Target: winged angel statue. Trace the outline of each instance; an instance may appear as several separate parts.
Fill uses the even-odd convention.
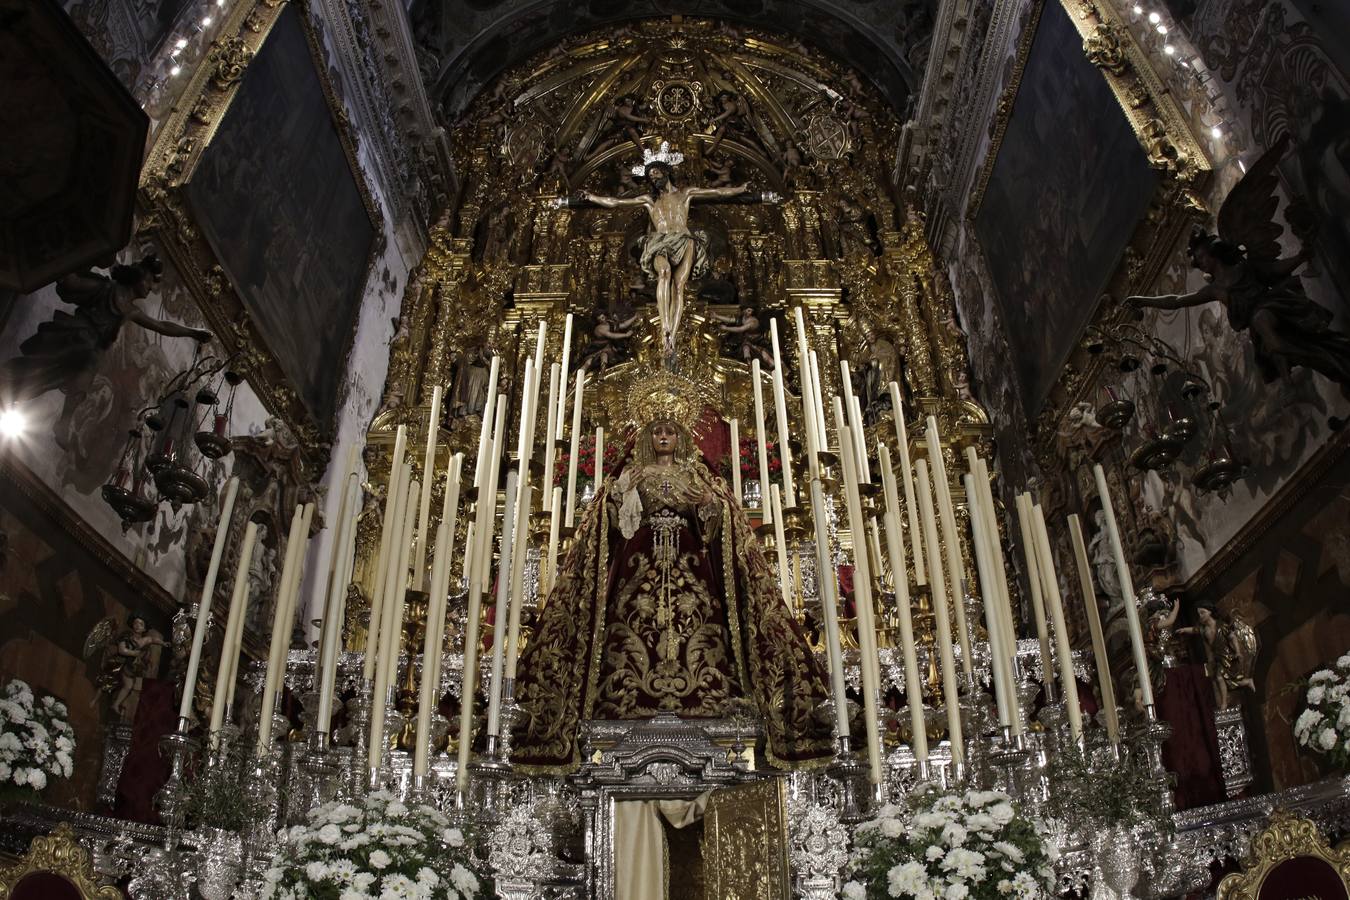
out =
[[[1229,323],[1235,330],[1250,332],[1262,376],[1267,383],[1287,376],[1295,365],[1313,369],[1338,384],[1350,396],[1350,335],[1331,329],[1332,312],[1307,297],[1296,270],[1312,257],[1307,245],[1291,257],[1281,259],[1279,239],[1284,229],[1274,218],[1279,202],[1274,192],[1278,184],[1277,165],[1290,143],[1287,135],[1269,149],[1228,194],[1217,215],[1217,235],[1197,228],[1190,237],[1189,252],[1192,265],[1206,274],[1207,284],[1190,294],[1126,297],[1131,306],[1174,310],[1217,301],[1225,306]]]
[[[152,674],[158,666],[158,651],[166,645],[159,632],[148,628],[145,618],[139,614],[132,614],[121,629],[115,616],[108,616],[98,623],[85,640],[83,655],[87,661],[98,655],[100,671],[96,683],[100,691],[112,695],[111,711],[123,722],[130,722],[134,716],[144,678]]]

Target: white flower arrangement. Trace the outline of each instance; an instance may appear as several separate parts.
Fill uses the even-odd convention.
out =
[[[912,898],[916,900],[1022,900],[1054,897],[1054,864],[1058,853],[1043,822],[1021,815],[1008,795],[997,791],[944,792],[932,790],[916,796],[910,807],[884,806],[874,818],[857,826],[843,896],[847,900],[876,900],[880,898]]]
[[[1295,738],[1300,745],[1328,757],[1341,769],[1350,768],[1350,652],[1338,658],[1333,667],[1317,671],[1308,678],[1303,710],[1296,720],[1293,729]]]
[[[375,900],[467,900],[492,896],[491,885],[478,872],[466,835],[435,808],[422,805],[408,806],[389,793],[381,791],[366,795],[359,805],[335,802],[310,810],[308,823],[279,832],[280,845],[263,877],[262,900]]]
[[[37,701],[29,684],[14,678],[5,685],[0,703],[0,787],[42,791],[52,779],[67,778],[72,774],[75,745],[74,730],[67,720],[68,711],[64,703],[48,695]]]

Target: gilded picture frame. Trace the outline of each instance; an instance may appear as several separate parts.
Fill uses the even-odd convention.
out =
[[[188,199],[187,188],[235,100],[251,63],[264,47],[275,25],[289,8],[299,18],[317,76],[354,183],[374,236],[362,271],[360,291],[364,290],[383,247],[381,211],[358,161],[350,121],[330,79],[317,26],[304,4],[288,4],[280,0],[257,0],[236,5],[207,55],[191,74],[182,96],[159,128],[142,171],[139,196],[141,239],[155,239],[183,276],[212,330],[227,352],[236,355],[236,366],[269,412],[289,427],[298,439],[306,464],[320,469],[326,464],[327,447],[334,429],[333,415],[317,416],[266,339],[266,333],[229,277]],[[353,319],[341,351],[330,364],[341,368],[348,356],[356,330]]]

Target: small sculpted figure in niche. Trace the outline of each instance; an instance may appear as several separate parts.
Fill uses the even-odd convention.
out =
[[[863,206],[852,198],[846,196],[840,198],[836,204],[837,212],[835,221],[838,234],[839,254],[842,259],[858,254],[880,256],[882,250],[878,235],[878,229],[875,217]]]
[[[1108,609],[1116,608],[1122,601],[1123,595],[1117,574],[1114,557],[1107,532],[1106,517],[1102,509],[1098,508],[1094,513],[1094,533],[1090,541],[1088,549],[1098,589],[1108,600]]]
[[[734,162],[724,154],[718,154],[714,156],[706,156],[704,163],[704,173],[708,187],[723,187],[731,185],[734,179]]]
[[[679,186],[675,180],[673,167],[658,160],[646,166],[645,173],[651,188],[651,194],[630,198],[605,197],[585,192],[584,199],[606,208],[641,206],[648,212],[651,229],[641,240],[640,266],[647,276],[657,281],[656,296],[667,354],[673,354],[684,305],[684,290],[690,280],[702,277],[708,271],[707,234],[703,230],[690,230],[688,220],[691,201],[701,198],[726,198],[746,193],[748,185],[718,188]]]
[[[487,346],[479,346],[463,353],[455,367],[449,406],[451,415],[457,418],[483,414],[487,400],[487,391],[491,365],[491,353]]]
[[[75,414],[91,389],[103,356],[114,344],[127,321],[168,337],[187,337],[203,343],[211,339],[211,332],[148,316],[137,302],[146,298],[162,275],[162,264],[154,254],[147,254],[133,264],[112,266],[108,277],[90,269],[63,277],[55,286],[60,300],[76,307],[74,314],[59,310],[20,346],[20,355],[0,364],[0,401],[7,404],[34,399],[54,389],[65,393],[63,409],[53,431],[56,442],[63,448],[69,443]]]
[[[563,147],[556,150],[552,156],[545,171],[544,182],[546,187],[563,194],[570,192],[571,188],[571,183],[568,171],[572,163],[572,154],[568,148]]]
[[[774,363],[771,348],[765,346],[764,337],[764,327],[753,306],[743,305],[736,316],[729,316],[713,313],[712,317],[718,325],[718,330],[731,338],[731,347],[735,356],[748,365],[757,357],[766,371],[773,371]]]
[[[1091,402],[1083,401],[1074,405],[1067,414],[1064,423],[1057,435],[1057,444],[1059,450],[1072,469],[1078,467],[1086,460],[1094,460],[1098,451],[1110,438],[1111,432],[1098,423]]]
[[[157,655],[152,656],[152,648],[163,648],[165,642],[159,632],[149,629],[145,618],[139,614],[131,614],[122,629],[118,630],[115,617],[104,618],[87,636],[84,647],[84,657],[87,661],[96,654],[101,654],[99,688],[114,695],[110,707],[120,722],[131,723],[144,679],[158,662]]]
[[[1296,270],[1312,258],[1311,250],[1306,245],[1293,256],[1281,258],[1279,241],[1284,227],[1273,220],[1278,182],[1277,165],[1290,142],[1287,136],[1270,148],[1250,169],[1224,200],[1217,217],[1217,235],[1197,228],[1189,241],[1190,264],[1204,273],[1209,283],[1193,292],[1179,295],[1133,296],[1125,298],[1129,305],[1172,310],[1218,302],[1225,307],[1229,324],[1235,330],[1249,332],[1263,379],[1268,383],[1289,376],[1295,366],[1307,367],[1340,384],[1343,392],[1350,394],[1350,335],[1331,329],[1332,313],[1308,297]]]
[[[1239,614],[1222,614],[1213,604],[1205,603],[1197,606],[1196,613],[1198,624],[1177,629],[1176,635],[1192,634],[1201,638],[1206,650],[1207,666],[1214,687],[1217,709],[1229,709],[1232,691],[1243,689],[1255,690],[1253,672],[1260,644],[1254,628]]]
[[[634,314],[626,320],[617,324],[613,323],[607,313],[601,312],[596,315],[596,323],[592,331],[592,340],[587,346],[579,364],[581,368],[599,374],[628,356],[628,342],[632,335],[631,329],[638,319],[638,315]]]
[[[901,358],[894,343],[870,330],[866,335],[866,359],[860,371],[859,396],[868,423],[873,422],[882,414],[891,410],[892,404],[888,385],[893,381],[899,382],[902,389],[902,403],[904,399],[904,383]]]

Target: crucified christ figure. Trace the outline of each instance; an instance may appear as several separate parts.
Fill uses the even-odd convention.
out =
[[[673,354],[683,308],[684,290],[690,279],[702,276],[708,268],[706,233],[689,230],[688,221],[690,202],[697,198],[726,198],[746,193],[748,185],[714,188],[682,187],[675,184],[673,168],[662,162],[653,162],[646,167],[645,174],[651,186],[651,194],[630,198],[613,198],[584,193],[585,200],[607,208],[641,206],[647,209],[652,230],[642,239],[640,265],[647,275],[656,279],[656,299],[662,326],[666,354]]]

